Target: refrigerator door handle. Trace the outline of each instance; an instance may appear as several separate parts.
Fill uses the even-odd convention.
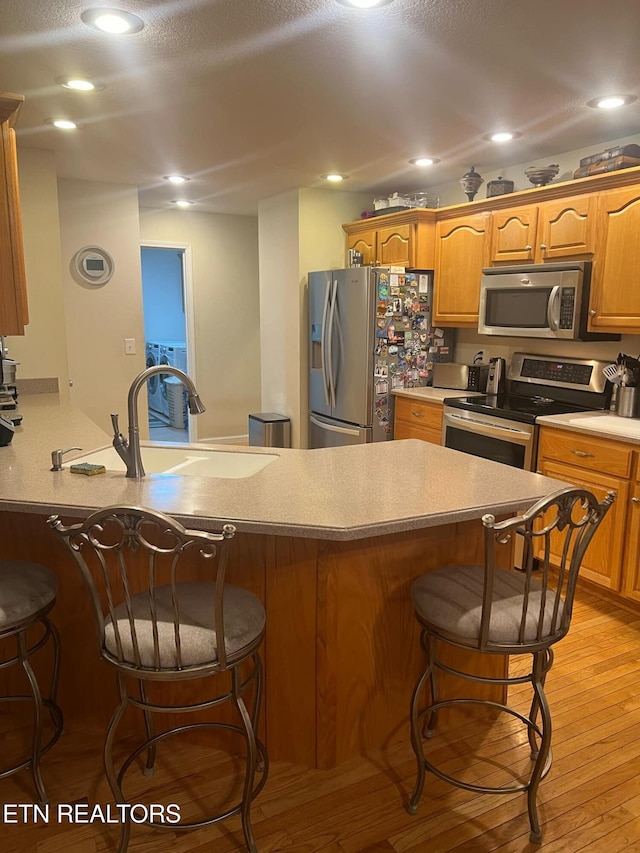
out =
[[[329,329],[328,327],[329,356],[328,360],[329,370],[329,387],[331,396],[331,400],[330,404],[333,409],[336,405],[336,398],[335,379],[333,371],[334,353],[334,326],[337,298],[337,291],[338,283],[336,279],[332,283],[332,290],[330,302]]]
[[[321,356],[322,374],[325,402],[327,406],[331,406],[330,398],[328,377],[327,364],[327,317],[329,310],[331,281],[326,284],[323,309],[321,345]]]
[[[322,429],[332,432],[348,435],[358,436],[361,432],[356,428],[352,429],[330,425],[324,422],[319,421],[310,414],[310,422]]]

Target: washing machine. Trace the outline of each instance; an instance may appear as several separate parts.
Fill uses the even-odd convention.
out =
[[[163,404],[161,381],[159,374],[154,374],[149,379],[147,383],[148,403],[149,409],[155,412],[162,412]],[[146,344],[146,368],[160,364],[160,342],[147,341]]]
[[[184,341],[159,341],[159,364],[167,364],[178,368],[186,372],[187,362],[186,349],[186,345]],[[166,385],[166,380],[169,376],[159,375],[159,395],[161,398],[161,407],[159,411],[165,418],[170,419],[170,406],[168,393]]]

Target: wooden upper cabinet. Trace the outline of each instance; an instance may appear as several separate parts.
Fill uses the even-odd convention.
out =
[[[593,194],[546,202],[539,206],[536,258],[539,262],[559,260],[593,255],[596,248],[595,244],[597,212],[597,196]]]
[[[28,316],[21,219],[18,186],[16,138],[12,125],[16,115],[24,99],[20,95],[0,94],[0,335],[24,335],[24,327],[28,322]]]
[[[415,267],[414,252],[414,232],[415,226],[411,224],[401,224],[382,228],[377,231],[377,258],[381,266],[398,265],[409,267]]]
[[[446,326],[477,327],[479,308],[479,294],[482,269],[488,265],[490,250],[490,213],[484,212],[441,221],[436,224],[436,244],[433,324]]]
[[[372,229],[368,231],[352,234],[347,234],[346,241],[346,246],[347,250],[352,249],[361,253],[363,257],[362,265],[371,265],[377,263],[376,250],[377,246],[376,239],[376,231]]]
[[[506,262],[517,263],[530,262],[534,261],[537,230],[538,214],[538,206],[529,206],[492,212],[492,240],[491,263]]]
[[[589,328],[594,331],[607,331],[632,334],[640,333],[640,288],[638,284],[638,271],[640,264],[640,186],[606,191],[600,195],[597,219],[597,246],[592,277]]]
[[[364,265],[370,264],[382,266],[394,265],[414,269],[430,270],[434,268],[434,254],[435,210],[428,209],[409,209],[405,212],[367,219],[343,225],[346,236],[346,248],[362,252]]]
[[[495,264],[503,262],[520,263],[531,262],[535,263],[593,256],[595,249],[597,198],[595,194],[545,202],[537,205],[494,211],[492,216],[493,224],[491,262]]]

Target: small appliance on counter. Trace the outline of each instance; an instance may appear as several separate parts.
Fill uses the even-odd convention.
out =
[[[466,364],[450,362],[448,363],[436,363],[433,367],[433,387],[472,391],[477,392],[485,392],[490,369],[490,365],[482,363]]]
[[[491,358],[489,362],[489,369],[486,390],[487,395],[496,395],[504,392],[505,388],[506,372],[506,361],[502,358]]]
[[[16,384],[16,367],[18,363],[12,359],[8,357],[7,350],[4,345],[4,338],[0,336],[0,416],[4,419],[12,423],[13,426],[18,426],[22,421],[22,414],[18,413],[18,393]],[[8,440],[5,444],[9,443],[11,439]]]

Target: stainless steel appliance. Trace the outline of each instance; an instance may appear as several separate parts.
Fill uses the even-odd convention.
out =
[[[434,364],[433,373],[433,387],[485,392],[489,371],[489,365],[483,363],[465,364],[452,362]]]
[[[506,362],[504,358],[490,358],[486,390],[487,395],[495,395],[504,391],[506,378]]]
[[[515,353],[512,357],[507,379],[507,390],[504,394],[444,399],[442,445],[522,469],[532,470],[535,466],[538,432],[536,424],[538,416],[608,408],[611,395],[611,384],[607,382],[602,372],[606,362],[572,358]]]
[[[591,262],[575,262],[570,262],[528,266],[484,268],[480,287],[479,334],[516,337],[551,338],[563,340],[620,340],[620,335],[587,332],[591,270]]]
[[[16,369],[18,362],[8,357],[8,352],[4,344],[4,338],[0,336],[0,415],[4,420],[8,421],[14,426],[18,426],[22,421],[22,414],[17,411],[18,407],[18,392],[16,384]]]
[[[387,268],[355,267],[350,269],[309,272],[309,448],[316,448],[381,441],[392,438],[393,418],[391,389],[429,384],[435,362],[451,360],[455,332],[432,327],[433,275],[426,271],[396,272]]]

